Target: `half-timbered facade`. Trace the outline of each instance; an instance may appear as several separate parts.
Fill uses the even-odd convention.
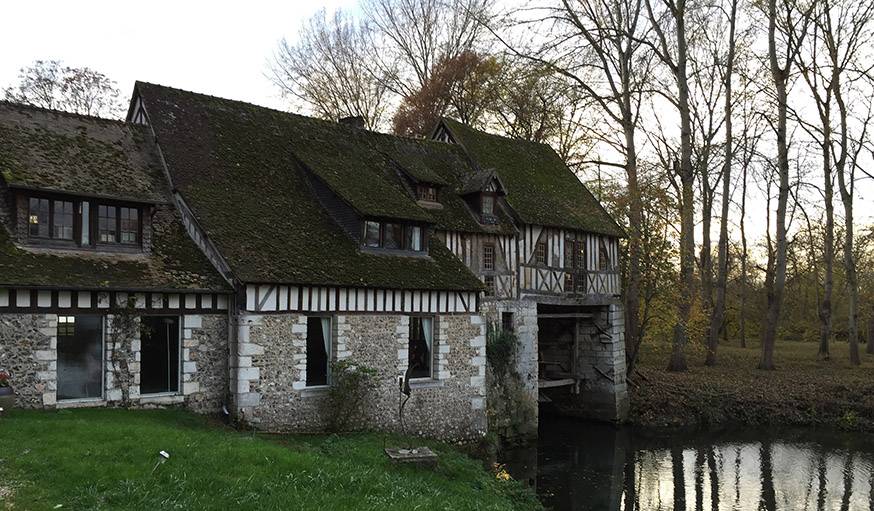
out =
[[[515,331],[521,343],[519,369],[526,378],[530,392],[542,401],[552,400],[571,413],[621,420],[627,412],[627,394],[625,385],[624,328],[620,296],[618,239],[624,234],[599,203],[549,146],[486,134],[449,119],[443,119],[434,131],[433,139],[463,148],[474,170],[458,189],[468,197],[472,217],[484,226],[500,215],[509,219],[514,232],[501,236],[446,230],[442,235],[450,249],[485,283],[484,314],[497,325]]]

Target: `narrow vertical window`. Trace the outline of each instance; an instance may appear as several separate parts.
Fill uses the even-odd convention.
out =
[[[402,231],[402,225],[395,223],[385,223],[383,226],[383,247],[389,249],[401,249],[403,240]]]
[[[481,201],[481,209],[483,215],[492,215],[494,212],[494,197],[491,195],[483,195]]]
[[[307,320],[306,375],[306,386],[323,386],[329,384],[329,364],[331,356],[331,317],[325,317],[309,316]]]
[[[541,265],[546,265],[547,251],[546,242],[538,242],[535,247],[536,264]]]
[[[142,316],[141,321],[140,378],[140,388],[142,394],[150,394],[174,392],[178,392],[180,376],[180,322],[178,316]]]
[[[492,275],[485,275],[484,278],[484,283],[487,289],[486,292],[486,296],[496,296],[496,292],[495,277]]]
[[[69,201],[56,201],[53,201],[54,214],[53,215],[53,232],[52,237],[56,239],[69,240],[73,240],[73,203]]]
[[[91,225],[90,218],[90,203],[86,201],[80,202],[81,214],[81,245],[85,246],[90,244],[90,229]]]
[[[501,312],[501,318],[502,330],[505,332],[514,332],[514,316],[512,312]]]
[[[50,234],[49,229],[49,222],[50,212],[49,199],[29,198],[29,214],[28,218],[29,230],[29,235],[33,237],[43,237],[48,238]]]
[[[415,378],[430,378],[432,374],[433,332],[433,317],[412,316],[410,319],[410,326],[408,350],[408,362],[410,370],[410,377]]]
[[[612,268],[610,258],[609,251],[604,237],[599,237],[599,258],[598,262],[600,271],[606,271]]]
[[[483,244],[483,270],[488,271],[493,271],[495,268],[495,248],[494,244],[490,243]]]
[[[415,226],[410,226],[407,230],[408,235],[407,244],[407,249],[414,251],[422,251],[422,231],[421,227]]]
[[[128,208],[122,207],[120,210],[120,242],[124,244],[135,244],[138,242],[139,228],[139,214],[137,209],[133,208]]]
[[[117,207],[101,205],[98,208],[98,219],[99,241],[102,243],[113,243],[117,242]]]
[[[368,247],[380,247],[380,223],[373,221],[365,221],[364,245]]]

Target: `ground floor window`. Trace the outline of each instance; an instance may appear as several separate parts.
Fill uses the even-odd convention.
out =
[[[514,317],[512,312],[501,312],[501,318],[502,330],[505,332],[514,332]]]
[[[309,316],[307,320],[306,375],[306,386],[318,386],[329,385],[329,366],[331,351],[331,321],[330,317]]]
[[[428,378],[432,377],[433,339],[433,318],[425,316],[412,316],[410,319],[410,328],[408,352],[409,356],[408,362],[410,370],[410,378]]]
[[[59,316],[58,321],[57,350],[57,398],[62,400],[101,398],[103,389],[103,338],[102,315],[77,315],[75,316]]]
[[[180,339],[179,316],[143,316],[141,320],[141,345],[140,386],[141,394],[149,394],[178,392],[180,375]]]

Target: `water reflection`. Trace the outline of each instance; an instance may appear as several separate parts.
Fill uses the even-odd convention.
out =
[[[789,510],[874,510],[874,441],[861,434],[828,434],[812,431],[763,432],[759,431],[712,434],[678,435],[672,438],[654,438],[623,429],[565,419],[546,418],[540,432],[540,440],[537,446],[505,453],[503,461],[515,477],[535,486],[546,506],[558,510],[595,510],[618,511]]]

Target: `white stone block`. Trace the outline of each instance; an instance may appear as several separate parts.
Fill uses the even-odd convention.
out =
[[[57,360],[57,354],[56,350],[36,350],[34,353],[35,360],[40,361],[53,361]]]
[[[121,389],[110,389],[106,391],[106,401],[120,401],[123,395]]]
[[[56,392],[47,392],[43,393],[42,400],[44,406],[55,406],[57,402],[57,397]]]
[[[473,411],[474,410],[483,410],[485,407],[485,399],[480,397],[476,397],[471,399],[471,403]]]
[[[253,343],[243,342],[237,344],[237,351],[238,355],[246,356],[259,355],[264,354],[264,348],[261,346]]]
[[[183,373],[196,373],[196,362],[184,362],[183,365]]]
[[[294,390],[301,390],[306,388],[306,382],[304,381],[297,381],[293,382],[292,386]]]
[[[235,384],[235,392],[238,394],[244,394],[250,392],[250,382],[246,380],[237,380]]]
[[[291,332],[294,334],[306,334],[307,332],[307,325],[298,323],[299,324],[293,324],[291,328]]]
[[[184,327],[187,329],[198,328],[202,328],[202,315],[184,315]]]
[[[256,381],[260,379],[260,369],[256,367],[242,367],[237,370],[237,378],[245,380]]]
[[[485,382],[485,380],[484,376],[472,376],[470,379],[470,385],[474,387],[480,387],[484,386]]]
[[[188,395],[193,394],[199,392],[199,382],[184,382],[183,385],[183,394]]]

